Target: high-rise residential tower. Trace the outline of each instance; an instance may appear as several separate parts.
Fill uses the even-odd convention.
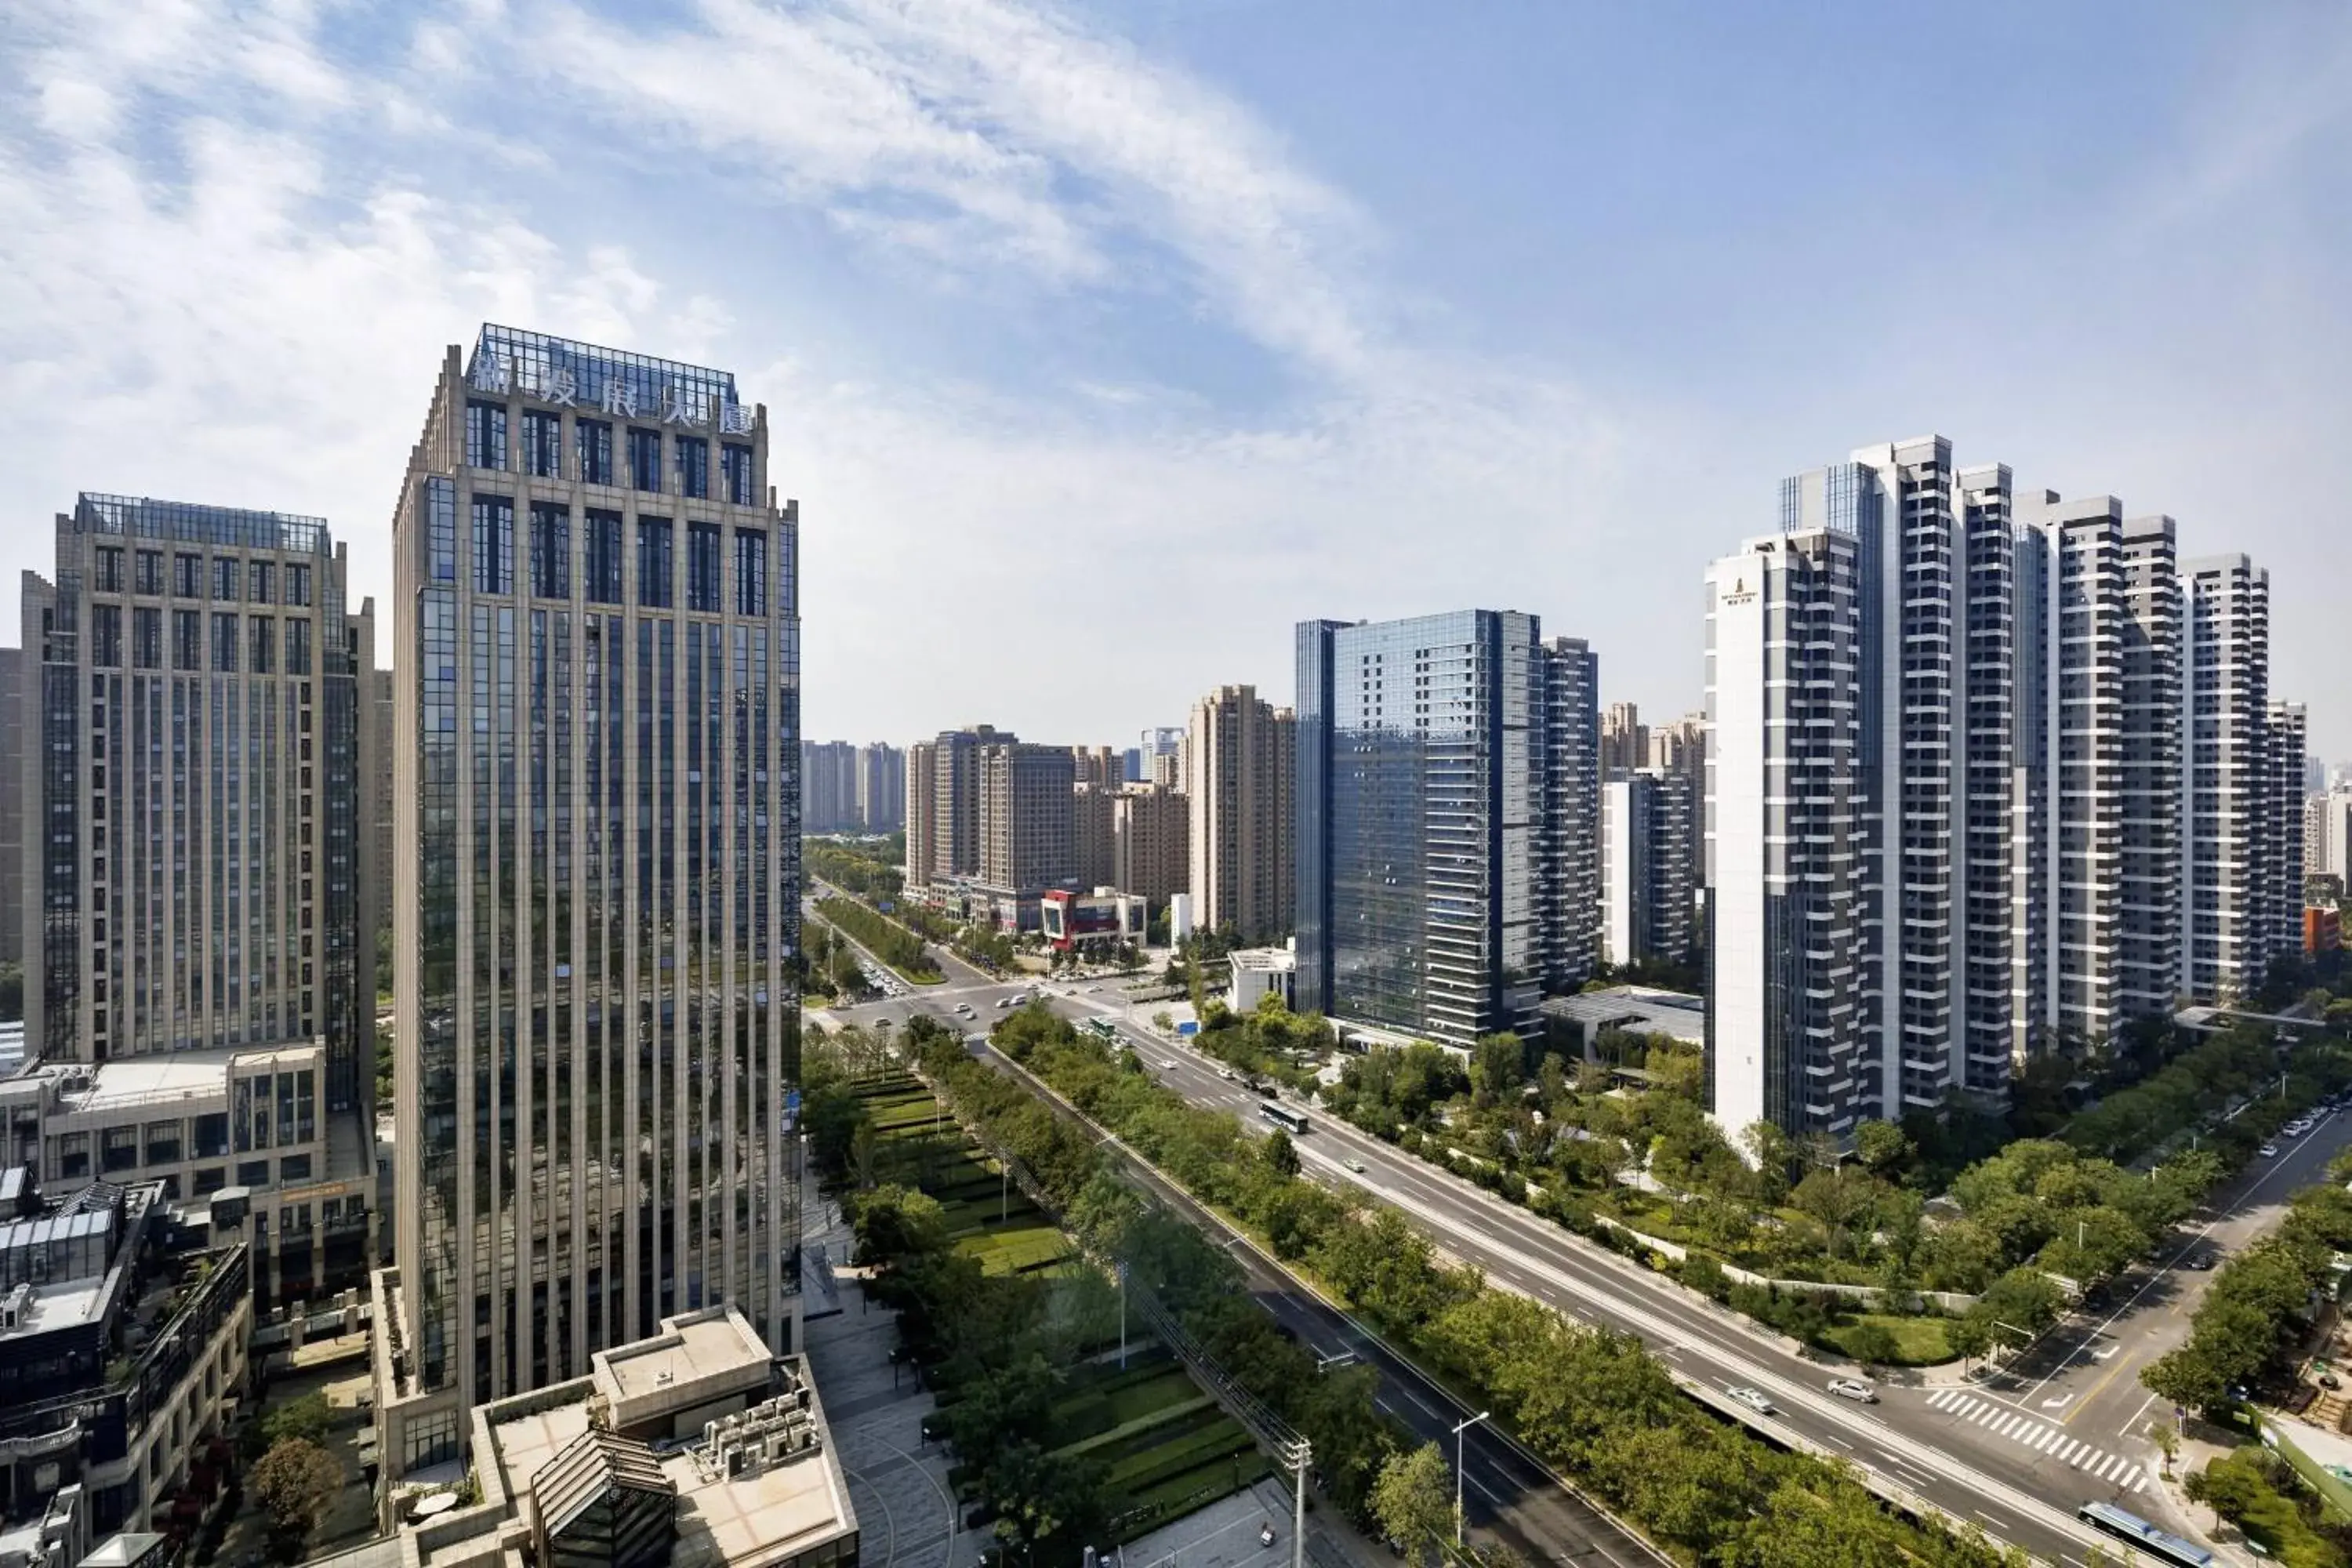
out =
[[[362,780],[376,771],[371,727],[361,722],[360,689],[373,661],[373,605],[346,611],[346,555],[320,519],[87,493],[56,522],[56,578],[24,575],[26,742],[16,759],[31,841],[23,877],[27,1058],[94,1063],[194,1049],[324,1042],[323,1081],[312,1087],[329,1110],[363,1109],[373,1087],[373,936],[362,879],[375,858]]]
[[[1189,860],[1193,918],[1202,929],[1230,929],[1246,944],[1288,934],[1294,916],[1293,799],[1296,730],[1292,710],[1272,707],[1249,686],[1227,686],[1211,692],[1194,704],[1181,750],[1186,773],[1183,791],[1191,814]]]
[[[1122,790],[1113,802],[1113,882],[1120,890],[1147,900],[1154,910],[1164,908],[1172,896],[1189,891],[1190,803],[1182,793],[1159,784],[1136,783]]]
[[[1758,539],[1709,568],[1706,658],[1708,746],[1705,822],[1709,973],[1706,1044],[1709,1110],[1734,1134],[1757,1121],[1842,1138],[1875,1111],[1875,1064],[1865,1058],[1863,942],[1866,894],[1862,757],[1862,536],[1853,523],[1864,500],[1858,472],[1832,473],[1829,484],[1779,534]]]
[[[856,762],[856,810],[860,825],[866,833],[887,834],[905,826],[906,755],[901,750],[883,742],[872,742],[858,748]]]
[[[740,401],[731,374],[488,325],[468,353],[449,347],[394,512],[399,646],[396,947],[399,1130],[398,1385],[380,1410],[388,1474],[457,1456],[467,1406],[586,1373],[593,1352],[649,1335],[661,1319],[721,1302],[736,1307],[781,1352],[797,1337],[800,1178],[790,1096],[798,1072],[799,716],[796,505],[774,503],[766,412]]]
[[[976,826],[981,853],[977,874],[982,884],[1007,893],[1033,893],[1074,880],[1076,875],[1073,837],[1074,756],[1068,748],[1020,742],[1006,737],[977,748],[975,768],[978,795]]]
[[[1380,623],[1306,622],[1297,626],[1297,1005],[1462,1046],[1496,1030],[1527,1029],[1548,977],[1580,960],[1561,953],[1568,928],[1597,942],[1597,837],[1589,816],[1598,773],[1595,663],[1588,647],[1568,638],[1546,646],[1533,615],[1475,610]]]
[[[1651,743],[1650,730],[1640,721],[1637,706],[1630,701],[1609,704],[1601,721],[1599,764],[1603,784],[1648,764]]]
[[[1685,775],[1645,767],[1601,784],[1601,959],[1618,965],[1651,961],[1683,963],[1690,957],[1696,887],[1690,877],[1690,846],[1696,830],[1697,799]]]
[[[22,766],[0,765],[0,962],[23,963],[25,957],[24,858],[25,794]],[[25,755],[22,726],[25,664],[19,648],[0,648],[0,754],[20,759]]]
[[[2274,948],[2269,909],[2277,850],[2268,729],[2269,582],[2267,573],[2239,553],[2183,562],[2188,655],[2180,719],[2186,832],[2181,864],[2185,922],[2179,952],[2179,989],[2200,998],[2243,998],[2256,986]]]

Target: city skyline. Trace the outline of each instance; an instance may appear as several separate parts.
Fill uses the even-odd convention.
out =
[[[1339,26],[1336,8],[1127,9],[1091,18],[1002,3],[909,16],[845,0],[781,15],[719,5],[628,24],[568,3],[533,13],[533,72],[490,100],[474,89],[520,43],[520,15],[428,5],[373,29],[331,12],[256,34],[205,84],[183,73],[198,29],[229,27],[201,4],[163,18],[120,6],[34,6],[3,48],[27,105],[0,133],[0,187],[23,219],[0,244],[0,404],[47,437],[0,483],[0,568],[40,566],[41,522],[85,489],[320,514],[352,548],[353,598],[391,593],[387,494],[411,436],[393,398],[353,395],[356,366],[406,384],[433,373],[431,348],[497,319],[690,361],[722,356],[764,390],[813,517],[809,568],[835,606],[809,626],[810,731],[910,740],[970,713],[1072,742],[1176,721],[1202,689],[1243,682],[1286,700],[1288,626],[1332,602],[1380,618],[1460,602],[1512,605],[1572,623],[1613,661],[1602,696],[1667,715],[1694,704],[1702,659],[1690,584],[1724,540],[1770,526],[1762,485],[1856,430],[1939,431],[2012,462],[2020,487],[2126,493],[2274,567],[2275,682],[2308,696],[2315,753],[2352,752],[2352,693],[2327,679],[2328,605],[2347,588],[2324,467],[2306,459],[2345,419],[2341,171],[2352,24],[2152,7],[1945,18],[1948,47],[2011,62],[2000,79],[1909,82],[1900,113],[1847,116],[1829,81],[1894,81],[1910,40],[1834,12],[1690,32],[1665,17],[1524,16],[1451,37],[1402,16]],[[1024,682],[1017,638],[934,668],[907,655],[899,590],[911,571],[955,583],[1014,623],[1070,610],[1150,631],[1180,603],[1198,654],[1075,665]],[[2000,194],[2003,219],[1876,262],[1885,192],[1899,184],[1967,203]],[[1117,115],[1080,123],[1021,62],[1044,49]],[[2029,267],[2002,236],[2067,236],[2097,266]],[[699,94],[798,70],[822,91]],[[1409,136],[1392,109],[1407,60],[1420,106]]]

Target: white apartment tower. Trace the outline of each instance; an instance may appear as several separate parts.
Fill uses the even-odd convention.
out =
[[[449,347],[394,513],[398,661],[395,936],[399,1207],[394,1399],[381,1405],[389,1463],[403,1471],[458,1456],[468,1407],[587,1373],[592,1352],[647,1336],[662,1320],[721,1302],[738,1309],[780,1352],[797,1338],[800,1173],[789,1097],[798,1072],[799,740],[796,506],[774,501],[766,412],[739,401],[732,374],[487,324],[469,353]]]
[[[2275,854],[2268,727],[2268,575],[2241,553],[2193,559],[2184,564],[2188,653],[2181,723],[2182,786],[2188,832],[2180,863],[2186,919],[2179,951],[2179,989],[2198,997],[2242,998],[2256,985],[2273,949],[2269,892]]]

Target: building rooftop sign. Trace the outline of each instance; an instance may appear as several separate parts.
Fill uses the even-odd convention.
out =
[[[753,429],[753,410],[739,402],[733,374],[587,344],[485,322],[466,368],[467,384],[478,392],[500,395],[518,392],[554,405],[696,428],[715,423],[722,435],[749,435]]]

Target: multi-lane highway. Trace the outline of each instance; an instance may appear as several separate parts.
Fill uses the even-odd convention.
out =
[[[1488,1426],[1470,1427],[1463,1449],[1465,1512],[1474,1529],[1509,1545],[1529,1563],[1589,1565],[1592,1568],[1656,1568],[1665,1561],[1644,1542],[1566,1490],[1544,1468]],[[1475,1414],[1334,1308],[1297,1284],[1254,1247],[1235,1238],[1228,1249],[1242,1266],[1254,1298],[1299,1342],[1322,1358],[1370,1366],[1381,1379],[1376,1397],[1381,1408],[1422,1438],[1440,1442],[1451,1464],[1456,1453],[1454,1426]],[[917,1011],[971,1032],[972,1022],[954,1013],[959,1004],[1001,1017],[994,1003],[1019,988],[995,984],[950,959],[950,982],[887,1001],[836,1010],[835,1016],[870,1026],[884,1017],[898,1023]],[[1223,1224],[1146,1168],[1144,1173],[1161,1196],[1231,1238]]]
[[[2104,1499],[2162,1520],[2137,1369],[2179,1340],[2210,1274],[2187,1268],[2188,1258],[2236,1247],[2273,1220],[2287,1194],[2315,1177],[2352,1132],[2345,1118],[2330,1119],[2226,1189],[2189,1228],[2200,1235],[2188,1257],[2165,1258],[2110,1291],[2115,1307],[2063,1327],[2006,1374],[1958,1388],[1882,1384],[1880,1404],[1862,1407],[1826,1392],[1830,1376],[1851,1370],[1764,1331],[1675,1284],[1324,1114],[1297,1145],[1310,1174],[1396,1207],[1453,1255],[1483,1268],[1490,1279],[1583,1319],[1639,1333],[1696,1392],[1776,1440],[1847,1459],[1888,1491],[1907,1493],[2052,1562],[2082,1563],[2095,1538],[2073,1516],[2082,1502]],[[1161,1081],[1193,1101],[1255,1118],[1260,1101],[1208,1058],[1131,1022],[1113,984],[1051,987],[1045,1000],[1066,1017],[1111,1017]],[[984,1026],[998,1000],[1028,987],[999,984],[958,965],[949,984],[904,1000],[846,1010],[848,1017],[902,1015],[914,1005],[969,1029]],[[1731,1386],[1760,1388],[1779,1409],[1764,1417],[1722,1399]],[[974,1008],[973,1019],[953,1016],[959,1002]]]

